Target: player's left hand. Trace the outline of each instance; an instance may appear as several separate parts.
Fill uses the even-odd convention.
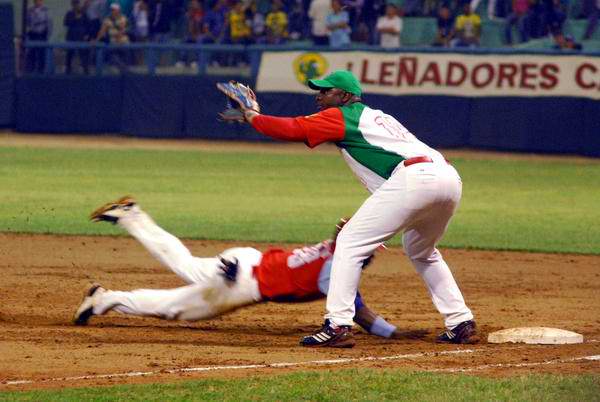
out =
[[[224,276],[227,281],[231,282],[235,282],[237,276],[239,264],[237,258],[233,257],[234,258],[229,259],[220,255],[218,257],[221,263],[222,264],[218,267],[222,270],[221,275]]]
[[[227,96],[227,105],[225,110],[219,114],[220,120],[228,122],[243,122],[248,121],[247,117],[250,113],[255,114],[260,112],[260,107],[256,99],[256,96],[250,87],[241,83],[234,81],[230,81],[226,83],[217,83],[217,88]]]

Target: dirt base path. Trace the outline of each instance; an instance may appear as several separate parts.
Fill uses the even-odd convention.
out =
[[[123,316],[113,313],[92,319],[88,327],[71,326],[71,317],[89,283],[96,281],[111,289],[168,288],[183,285],[176,276],[161,266],[134,240],[127,238],[0,234],[0,301],[0,390],[102,385],[106,384],[166,381],[213,376],[243,376],[260,373],[279,373],[300,369],[332,369],[340,367],[399,367],[411,370],[464,371],[482,375],[503,376],[534,372],[578,373],[587,372],[600,373],[600,354],[600,256],[589,256],[448,250],[444,253],[475,315],[484,339],[490,331],[517,326],[551,326],[575,331],[585,335],[585,344],[565,346],[492,345],[484,342],[477,345],[459,346],[435,345],[432,340],[443,324],[421,281],[399,249],[390,249],[379,254],[374,263],[364,274],[361,288],[367,304],[400,327],[409,330],[426,330],[428,334],[416,339],[386,340],[360,332],[353,350],[309,349],[298,347],[299,337],[313,330],[320,324],[325,301],[297,304],[265,303],[240,310],[220,318],[193,324]],[[200,241],[185,241],[195,255],[210,256],[237,244]],[[351,359],[346,361],[313,362],[336,359]]]

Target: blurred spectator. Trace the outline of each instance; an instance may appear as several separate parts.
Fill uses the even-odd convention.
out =
[[[89,21],[81,5],[80,0],[72,0],[72,9],[67,12],[64,17],[63,23],[66,28],[66,41],[81,42],[88,41],[90,32]],[[89,49],[68,49],[66,55],[65,74],[71,74],[72,70],[72,62],[76,52],[78,55],[81,66],[85,74],[89,73]]]
[[[456,38],[453,42],[455,46],[464,47],[476,47],[480,45],[481,25],[481,20],[479,16],[471,11],[471,7],[469,3],[466,3],[463,7],[463,13],[458,16],[455,23],[455,32]]]
[[[587,11],[587,15],[588,23],[583,38],[585,40],[590,39],[594,33],[597,27],[598,21],[600,14],[600,0],[587,0],[591,4],[586,4]]]
[[[254,43],[259,44],[265,44],[267,40],[266,38],[265,15],[258,11],[257,3],[253,2],[251,9],[252,13],[251,14],[251,27],[252,35]]]
[[[28,41],[47,41],[52,31],[52,21],[49,15],[48,9],[44,4],[43,0],[35,0],[33,6],[28,9],[26,17],[26,33]],[[27,54],[26,67],[28,72],[34,72],[43,73],[45,68],[45,48],[29,48]]]
[[[132,32],[132,39],[138,43],[148,42],[150,33],[149,10],[149,6],[146,0],[136,0],[133,5],[132,14],[133,29]],[[136,66],[142,64],[144,59],[144,50],[137,50],[133,52]]]
[[[168,42],[170,38],[172,15],[172,6],[165,0],[154,0],[150,5],[150,30],[152,39],[154,42],[163,43]]]
[[[312,27],[311,32],[314,45],[321,46],[327,46],[329,42],[327,24],[327,16],[332,13],[331,0],[311,0],[310,7],[308,13],[310,19],[312,23]]]
[[[448,6],[443,4],[438,10],[437,25],[436,37],[433,46],[450,47],[450,44],[454,36],[454,19]]]
[[[129,43],[128,30],[128,20],[121,12],[119,4],[113,3],[110,7],[110,15],[104,19],[100,30],[95,40],[107,39],[110,44],[124,44]]]
[[[226,25],[226,18],[229,10],[227,6],[226,0],[217,0],[212,9],[208,11],[205,15],[203,23],[203,32],[202,43],[223,43],[225,39],[227,23]]]
[[[566,20],[566,12],[563,5],[560,0],[547,0],[545,6],[544,23],[546,28],[548,32],[554,36],[562,32],[564,23]]]
[[[380,40],[379,43],[382,48],[397,48],[401,46],[401,41],[400,37],[402,29],[402,20],[398,15],[398,10],[395,4],[388,4],[386,8],[386,13],[377,20],[376,28],[380,36]]]
[[[513,25],[516,25],[522,43],[529,41],[529,0],[512,0],[512,5],[510,14],[507,16],[505,26],[505,40],[506,44],[511,45],[512,43],[512,35]]]
[[[185,36],[187,33],[187,11],[189,8],[189,4],[191,0],[168,0],[170,5],[171,21],[172,26],[170,31],[171,31],[174,37],[179,39],[183,38],[185,41]]]
[[[210,44],[217,44],[224,43],[227,30],[226,18],[229,11],[226,0],[217,0],[211,9],[206,12],[202,24],[202,28],[201,43]],[[219,53],[211,53],[211,63],[213,66],[224,65],[225,63],[226,55]]]
[[[286,13],[282,10],[283,4],[281,0],[274,0],[271,7],[271,12],[267,13],[266,20],[267,43],[272,44],[283,44],[288,36],[288,18]]]
[[[371,30],[365,21],[360,21],[357,26],[356,30],[352,30],[351,41],[359,43],[370,44],[371,42],[371,36],[379,37],[379,36],[374,28],[372,30],[374,31],[372,36]],[[379,44],[379,38],[376,38],[375,43]]]
[[[349,15],[349,26],[353,34],[356,31],[361,18],[362,9],[365,2],[364,0],[343,0],[343,2],[341,1],[343,8]]]
[[[233,9],[229,13],[227,19],[229,27],[229,31],[230,35],[229,39],[232,44],[248,45],[251,41],[251,34],[252,34],[249,22],[247,20],[244,5],[240,0],[233,7]],[[230,63],[228,64],[237,65],[246,65],[248,62],[247,57],[245,53],[234,53],[229,57]]]
[[[542,0],[530,0],[529,13],[529,33],[531,38],[538,38],[543,37],[546,33],[546,25],[544,21],[545,8]]]
[[[368,43],[370,40],[370,31],[369,27],[365,22],[363,12],[365,4],[371,7],[373,6],[373,1],[357,0],[341,0],[342,8],[347,11],[351,21],[347,24],[350,26],[350,41]],[[371,28],[375,29],[375,24]]]
[[[202,27],[204,16],[204,11],[199,0],[190,0],[188,4],[188,9],[185,15],[187,29],[185,34],[184,43],[190,44],[201,43],[203,38],[203,31]],[[182,67],[189,64],[193,68],[197,67],[196,52],[187,52],[185,51],[180,53],[179,62],[178,60],[175,67]]]
[[[289,18],[289,36],[291,40],[298,40],[304,38],[305,26],[305,16],[303,4],[303,0],[294,0],[292,3],[291,9],[288,14]]]
[[[332,13],[329,14],[326,19],[326,26],[330,33],[329,43],[330,47],[336,48],[350,46],[350,38],[351,30],[349,24],[349,16],[347,12],[342,9],[341,0],[331,0]]]
[[[114,45],[129,44],[128,27],[128,20],[121,12],[120,5],[114,2],[110,7],[110,15],[104,19],[100,30],[95,40],[105,40]],[[127,61],[127,53],[122,50],[116,49],[112,49],[108,54],[109,61],[117,66],[122,71],[126,69]]]
[[[247,20],[244,5],[241,1],[237,1],[233,8],[229,13],[227,18],[227,22],[229,26],[231,43],[236,44],[249,44],[251,37],[251,30]]]
[[[188,8],[185,14],[186,28],[186,33],[185,35],[187,43],[196,43],[201,42],[202,38],[202,26],[204,19],[205,14],[202,5],[199,0],[190,0],[188,4]]]
[[[582,45],[574,40],[573,36],[569,35],[564,35],[561,33],[559,33],[553,37],[555,41],[554,49],[561,50],[582,50]]]
[[[107,0],[85,0],[83,4],[83,8],[89,21],[90,28],[89,35],[90,38],[95,38],[100,30],[107,6]]]
[[[136,42],[145,42],[148,40],[150,32],[149,11],[149,7],[146,0],[136,0],[133,6],[132,14],[134,27],[133,30],[133,37]]]
[[[368,44],[379,44],[377,32],[375,28],[378,18],[385,13],[386,0],[373,0],[371,1],[366,1],[364,4],[361,15],[362,23],[360,26],[361,29],[365,29],[365,25],[369,33]]]

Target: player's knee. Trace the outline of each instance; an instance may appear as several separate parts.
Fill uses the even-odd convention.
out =
[[[337,237],[336,244],[336,252],[354,249],[358,247],[361,247],[361,243],[364,243],[364,239],[360,239],[355,236],[350,230],[346,230],[346,227],[344,227]]]
[[[417,251],[413,250],[408,251],[405,247],[405,251],[410,260],[414,262],[423,263],[429,264],[437,261],[442,257],[438,250],[434,248],[432,249],[430,248]],[[413,251],[412,253],[409,251]]]

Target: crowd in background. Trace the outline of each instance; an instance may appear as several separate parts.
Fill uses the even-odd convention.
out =
[[[556,48],[580,49],[581,45],[571,36],[563,34],[563,26],[573,1],[577,1],[581,12],[573,18],[585,18],[589,21],[583,39],[589,39],[595,31],[600,13],[600,0],[488,0],[484,18],[472,10],[478,10],[481,0],[221,0],[72,0],[70,9],[63,18],[67,41],[101,41],[114,44],[136,42],[224,44],[284,44],[291,41],[305,41],[314,45],[341,48],[349,46],[353,43],[393,48],[402,47],[403,19],[413,17],[436,17],[437,33],[433,46],[455,47],[460,46],[476,47],[480,45],[482,23],[491,20],[504,21],[504,44],[514,44],[513,31],[518,32],[518,41],[523,42],[551,35],[554,39]],[[35,0],[27,13],[27,40],[46,41],[52,32],[52,21],[43,0]],[[44,67],[43,49],[33,49],[27,54],[27,66],[30,71],[42,71]],[[89,52],[84,49],[67,51],[66,71],[70,72],[73,57],[77,54],[86,73],[88,68]]]

